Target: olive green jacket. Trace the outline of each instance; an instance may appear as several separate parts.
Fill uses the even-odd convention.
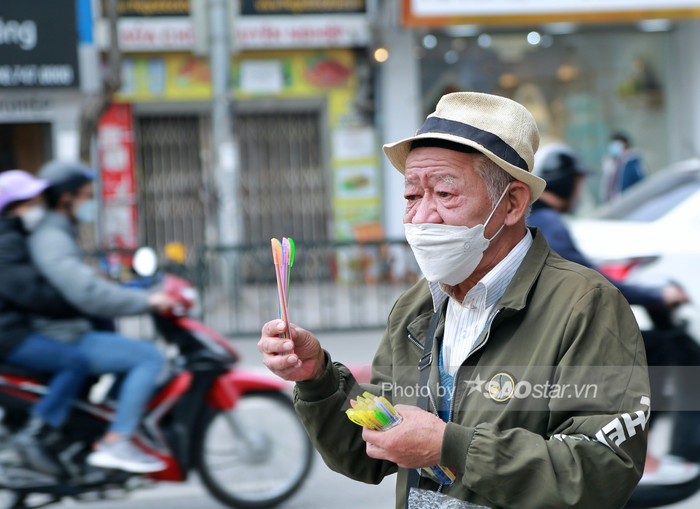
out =
[[[493,508],[536,509],[572,507],[597,509],[622,507],[641,477],[646,449],[646,427],[649,416],[649,389],[644,345],[630,307],[618,290],[596,272],[558,257],[549,247],[540,232],[534,230],[534,242],[499,303],[495,315],[456,374],[450,421],[445,429],[440,464],[457,470],[457,482],[441,488],[445,495]],[[327,358],[326,370],[319,380],[296,383],[295,407],[313,442],[330,468],[354,479],[372,484],[397,471],[396,508],[404,508],[407,470],[388,462],[367,457],[360,427],[350,422],[343,413],[349,399],[364,390],[388,396],[394,403],[415,404],[419,374],[417,366],[434,307],[428,285],[423,279],[399,298],[389,316],[387,326],[373,362],[371,384],[358,385],[347,368]],[[440,397],[438,362],[432,361],[428,388],[433,413]],[[435,336],[432,359],[437,359],[444,325],[442,319]],[[423,476],[420,487],[435,490],[440,485]]]

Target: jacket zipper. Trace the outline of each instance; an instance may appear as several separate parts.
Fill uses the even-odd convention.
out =
[[[407,331],[407,336],[410,341],[422,351],[424,349],[424,345],[419,342],[411,333],[410,331]]]
[[[470,350],[465,359],[464,362],[475,352],[481,349],[487,343],[490,333],[491,327],[497,316],[504,308],[499,308],[488,323],[484,339],[478,347],[474,349]],[[454,393],[455,395],[455,389],[458,385],[459,368],[454,376],[453,391],[451,396],[450,405],[450,409],[448,417],[448,422],[452,422],[452,419],[455,402]]]

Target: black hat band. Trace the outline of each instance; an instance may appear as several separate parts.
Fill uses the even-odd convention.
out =
[[[462,137],[474,141],[504,161],[525,171],[529,171],[526,161],[508,144],[495,134],[489,132],[470,125],[455,121],[433,116],[427,118],[424,124],[419,130],[417,134],[436,133],[448,134]]]

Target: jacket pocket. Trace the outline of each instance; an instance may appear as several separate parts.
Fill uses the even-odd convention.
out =
[[[410,331],[407,331],[407,337],[412,344],[419,349],[420,352],[422,353],[424,349],[424,344],[422,343],[417,339],[416,339]]]

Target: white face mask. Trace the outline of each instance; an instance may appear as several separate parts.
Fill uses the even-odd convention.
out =
[[[477,267],[490,243],[500,232],[504,225],[489,239],[484,238],[485,228],[509,188],[508,184],[490,214],[485,223],[471,227],[429,223],[419,224],[404,223],[406,238],[421,270],[427,280],[433,282],[437,281],[452,286],[459,284],[468,278]]]
[[[26,231],[30,232],[34,230],[38,225],[44,217],[46,213],[45,207],[41,205],[35,205],[25,211],[20,217],[23,225]]]

